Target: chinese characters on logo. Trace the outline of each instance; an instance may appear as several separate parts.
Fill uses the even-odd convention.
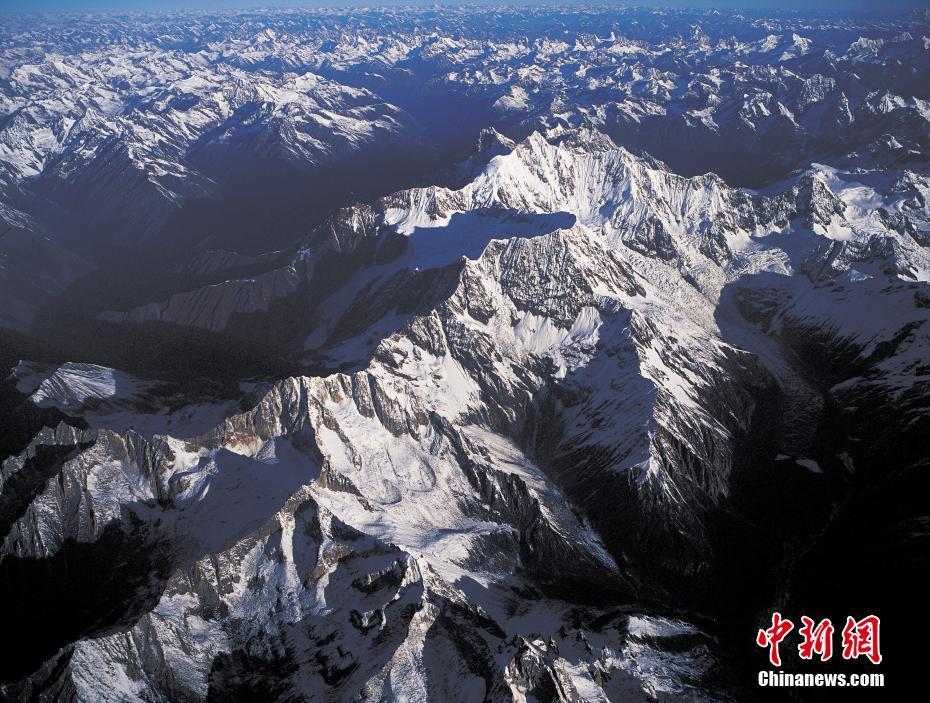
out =
[[[823,619],[815,627],[812,619],[806,616],[801,616],[802,626],[798,632],[804,640],[798,647],[800,659],[812,660],[815,653],[820,656],[821,661],[828,661],[833,655],[833,637],[834,627],[829,619]]]
[[[858,620],[849,615],[842,631],[842,657],[847,660],[865,657],[874,664],[879,664],[882,660],[879,637],[880,619],[873,614]],[[802,640],[798,647],[798,652],[801,659],[812,660],[816,654],[824,663],[833,657],[833,636],[835,628],[829,619],[823,619],[817,623],[806,615],[801,617],[801,627],[797,630]],[[757,646],[769,649],[769,661],[773,666],[781,667],[779,645],[795,627],[794,623],[790,620],[783,618],[779,612],[773,612],[771,627],[759,630],[756,639]]]
[[[769,657],[770,663],[774,666],[781,666],[781,660],[779,652],[779,646],[782,640],[787,636],[790,631],[794,629],[794,624],[789,620],[784,620],[779,612],[774,612],[772,616],[772,626],[766,630],[759,630],[756,641],[760,647],[769,647]]]
[[[864,655],[874,664],[879,664],[882,659],[879,646],[879,631],[880,621],[877,616],[871,615],[858,621],[848,615],[846,624],[842,632],[843,650],[842,655],[844,659],[853,659]]]

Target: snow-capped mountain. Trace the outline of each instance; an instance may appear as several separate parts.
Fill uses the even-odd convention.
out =
[[[45,26],[33,18],[4,18],[0,56],[0,283],[3,363],[0,487],[0,596],[8,632],[34,632],[0,662],[0,696],[12,700],[171,701],[742,701],[757,700],[755,631],[777,609],[840,617],[867,607],[883,616],[893,643],[898,619],[917,606],[927,533],[926,432],[930,418],[929,26],[922,16],[841,18],[673,11],[526,8],[75,17]],[[789,671],[805,666],[786,652]]]

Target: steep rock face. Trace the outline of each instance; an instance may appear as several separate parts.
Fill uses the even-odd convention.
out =
[[[623,692],[646,701],[654,695],[687,695],[698,700],[713,700],[724,694],[694,687],[695,677],[713,667],[705,636],[687,624],[662,618],[612,612],[570,629],[563,625],[531,641],[505,632],[478,607],[469,604],[464,594],[408,553],[360,533],[332,516],[304,489],[299,490],[276,516],[244,541],[178,571],[166,582],[159,601],[128,631],[69,644],[28,680],[6,689],[9,695],[71,696],[79,700],[136,700],[158,695],[177,700],[244,700],[254,697],[311,700],[383,700],[385,696],[409,700],[520,700],[527,695],[577,701]]]
[[[929,275],[930,261],[919,239],[927,221],[925,182],[904,173],[895,185],[887,177],[862,179],[853,173],[820,166],[763,194],[729,187],[713,174],[688,179],[671,172],[661,163],[635,156],[597,133],[580,129],[552,144],[536,133],[506,153],[494,156],[461,188],[429,187],[402,191],[371,204],[344,208],[309,236],[285,266],[246,278],[235,278],[128,311],[102,313],[101,318],[112,322],[150,320],[215,330],[238,330],[237,323],[288,298],[308,315],[308,347],[319,355],[360,361],[364,354],[344,344],[382,319],[382,335],[394,330],[405,318],[428,309],[433,299],[449,295],[450,278],[437,270],[454,264],[457,254],[475,259],[493,238],[532,237],[580,224],[617,246],[626,261],[645,274],[685,280],[713,299],[732,279],[762,270],[802,271],[813,279],[840,276],[860,262],[886,273],[921,280]],[[684,305],[695,305],[675,291],[678,283],[664,287]],[[385,318],[391,310],[401,316],[391,325]]]
[[[532,686],[507,673],[509,657],[518,657],[519,643],[507,641],[517,623],[500,627],[517,602],[506,588],[488,599],[474,592],[473,580],[526,579],[557,591],[575,579],[617,593],[624,579],[592,533],[571,512],[562,496],[511,442],[474,425],[471,430],[425,412],[400,377],[376,363],[369,371],[320,379],[291,379],[274,386],[251,412],[232,417],[206,435],[185,441],[100,431],[88,437],[92,444],[66,463],[19,520],[4,544],[5,585],[13,583],[30,559],[46,564],[81,545],[101,545],[114,528],[142,540],[117,548],[155,550],[167,561],[152,574],[146,599],[139,592],[116,618],[86,624],[78,634],[94,638],[67,645],[33,676],[6,691],[12,694],[69,691],[76,697],[121,700],[153,693],[197,701],[213,696],[288,695],[339,700],[351,689],[365,699],[379,699],[386,687],[405,698],[467,697],[472,689],[495,701]],[[631,670],[622,635],[607,632],[599,664],[578,663],[595,655],[574,653],[541,665],[563,680],[564,700],[571,700],[610,672],[643,686],[644,675]],[[461,676],[443,672],[437,648],[463,662]],[[406,547],[398,548],[348,527],[336,514]],[[118,562],[127,570],[155,567]],[[400,348],[410,343],[399,336],[391,341]],[[129,632],[108,633],[131,623]],[[709,664],[695,661],[694,673]],[[674,679],[657,685],[677,687]],[[140,601],[152,610],[139,613]]]
[[[177,570],[164,584],[158,603],[127,632],[81,641],[56,656],[62,662],[48,678],[18,690],[37,694],[51,685],[72,691],[77,699],[122,700],[157,694],[177,700],[242,699],[258,695],[340,700],[348,692],[379,699],[379,687],[404,686],[409,694],[444,694],[442,683],[402,678],[404,669],[428,671],[422,664],[424,640],[442,626],[456,627],[467,665],[488,689],[488,695],[501,688],[485,638],[500,639],[500,632],[465,604],[462,595],[421,569],[414,558],[395,547],[365,536],[330,516],[304,489],[292,495],[275,517],[245,539]]]

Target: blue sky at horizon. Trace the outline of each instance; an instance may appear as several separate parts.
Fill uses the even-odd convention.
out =
[[[419,0],[285,0],[0,0],[0,11],[28,12],[93,11],[147,11],[189,9],[251,9],[269,7],[319,7],[405,5],[462,5],[463,1]],[[757,9],[830,10],[880,11],[918,9],[930,6],[929,0],[634,0],[630,2],[617,2],[612,4],[681,7],[711,7]],[[534,3],[523,0],[487,1],[479,4],[521,5]],[[547,3],[536,0],[535,4],[563,4],[578,5],[584,2]],[[593,0],[592,4],[604,4],[603,0]]]

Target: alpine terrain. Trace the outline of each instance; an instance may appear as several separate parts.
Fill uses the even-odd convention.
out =
[[[799,657],[797,629],[780,646],[784,673],[885,673],[885,696],[913,685],[923,653],[911,641],[926,626],[930,534],[930,12],[882,14],[776,11],[521,7],[500,7],[111,14],[0,15],[0,623],[0,700],[49,702],[286,701],[573,702],[825,700],[821,688],[760,688],[758,671],[774,669],[755,636],[773,617],[831,619],[836,629],[833,659]],[[843,623],[880,615],[882,664],[841,656]]]

